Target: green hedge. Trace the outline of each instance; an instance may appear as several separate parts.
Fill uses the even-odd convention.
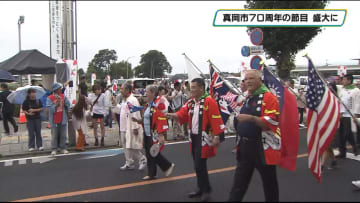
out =
[[[8,85],[8,89],[11,91],[15,91],[19,86],[20,88],[20,84],[15,82],[11,83],[7,83]]]

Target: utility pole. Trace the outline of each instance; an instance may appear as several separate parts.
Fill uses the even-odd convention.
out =
[[[74,54],[75,49],[74,48],[74,43],[75,45],[74,38],[74,24],[73,5],[73,1],[63,1],[63,55],[62,59],[63,58],[67,60],[73,60],[75,59]]]
[[[21,50],[21,24],[25,23],[24,22],[24,16],[20,16],[18,20],[18,29],[19,45],[19,53]],[[20,75],[20,86],[24,85],[22,83],[22,75]]]

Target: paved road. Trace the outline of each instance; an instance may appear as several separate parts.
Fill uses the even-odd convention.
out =
[[[46,156],[28,158],[17,160],[1,160],[0,165],[0,201],[28,200],[37,201],[171,201],[197,201],[197,199],[188,199],[186,194],[196,188],[196,179],[193,170],[193,166],[189,151],[188,143],[178,143],[167,145],[163,154],[176,164],[174,172],[170,177],[165,177],[159,169],[157,180],[149,181],[142,181],[141,178],[146,175],[146,171],[122,171],[118,169],[125,162],[122,149],[101,150],[70,154],[65,156],[61,155],[54,158]],[[360,201],[360,191],[354,189],[350,183],[352,179],[360,178],[360,161],[348,159],[339,161],[341,168],[334,170],[325,170],[323,174],[323,180],[320,185],[307,168],[306,143],[305,130],[301,130],[299,156],[297,163],[297,172],[292,172],[277,168],[281,201]],[[218,155],[208,161],[211,183],[213,188],[212,201],[226,201],[230,191],[234,174],[235,156],[231,151],[235,142],[234,138],[227,138],[218,151]],[[262,183],[259,175],[256,171],[244,200],[249,201],[264,201]]]

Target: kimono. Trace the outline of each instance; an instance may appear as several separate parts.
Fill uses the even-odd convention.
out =
[[[199,128],[198,136],[202,136],[201,153],[201,158],[208,158],[212,157],[216,155],[216,148],[213,143],[214,139],[214,136],[223,135],[225,130],[225,126],[222,120],[217,102],[214,99],[207,95],[205,95],[200,99],[199,118]],[[191,134],[192,124],[192,119],[194,111],[195,99],[191,99],[182,106],[180,110],[176,112],[177,115],[181,124],[188,123],[189,130]],[[192,154],[192,145],[191,136],[189,136],[190,146],[190,151]]]

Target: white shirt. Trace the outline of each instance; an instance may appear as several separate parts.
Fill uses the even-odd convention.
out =
[[[342,88],[339,94],[339,96],[341,100],[351,112],[353,114],[360,114],[360,90],[357,88],[352,89],[348,89]],[[347,111],[345,107],[341,104],[340,107],[340,111],[343,117],[351,117],[351,116]]]
[[[126,132],[127,122],[127,120],[129,116],[128,107],[126,101],[124,101],[119,105],[121,106],[120,109],[120,132]]]
[[[192,130],[192,134],[198,134],[199,132],[199,115],[200,105],[200,101],[196,102],[195,102],[193,115],[192,120],[192,124],[191,126]]]
[[[150,122],[151,124],[150,118],[151,120],[150,113],[151,108],[149,104],[144,113],[144,127],[145,135],[147,136],[151,136],[150,127],[151,129]]]
[[[104,115],[108,113],[107,112],[105,106],[105,97],[103,93],[102,92],[98,100],[94,106],[93,107],[93,113],[98,114]],[[98,96],[94,95],[96,94],[93,94],[89,95],[89,99],[92,106],[95,100],[96,100]]]
[[[173,90],[172,96],[176,96],[172,99],[173,108],[174,107],[175,109],[181,107],[183,104],[182,92],[181,90],[179,91],[175,90],[174,92]]]
[[[111,101],[112,97],[112,93],[110,89],[106,90],[104,94],[105,98],[105,107],[109,108],[110,107],[112,102]]]

